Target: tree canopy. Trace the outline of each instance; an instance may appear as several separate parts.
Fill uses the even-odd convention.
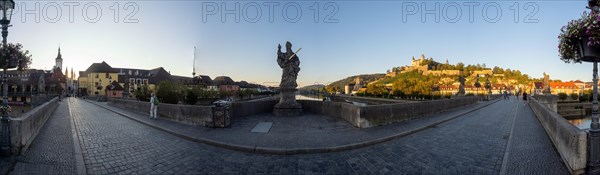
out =
[[[31,56],[31,55],[28,50],[23,50],[23,46],[19,43],[15,44],[11,43],[8,43],[5,48],[2,44],[2,46],[0,46],[0,67],[4,68],[5,67],[10,69],[11,68],[16,68],[19,70],[23,70],[28,68],[32,61]]]

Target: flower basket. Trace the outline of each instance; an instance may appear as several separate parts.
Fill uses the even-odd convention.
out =
[[[583,37],[578,46],[580,55],[580,59],[581,61],[590,62],[600,62],[600,47],[596,46],[589,46],[587,43],[590,41],[586,38],[588,37]]]
[[[562,27],[561,32],[558,37],[559,41],[558,47],[560,59],[567,63],[579,63],[583,61],[588,62],[600,62],[600,14],[584,12],[581,18],[569,22],[566,26]]]

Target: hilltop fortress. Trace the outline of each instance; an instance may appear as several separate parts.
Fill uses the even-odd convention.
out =
[[[441,63],[435,62],[432,57],[426,59],[423,53],[419,59],[412,58],[411,65],[409,66],[395,67],[385,73],[387,77],[394,77],[399,74],[413,71],[417,70],[424,75],[432,75],[436,76],[447,75],[455,76],[459,75],[464,72],[460,70],[440,69],[435,67],[440,67]],[[493,71],[490,69],[485,69],[483,70],[477,70],[472,72],[473,75],[493,75]],[[448,59],[443,65],[449,65]]]

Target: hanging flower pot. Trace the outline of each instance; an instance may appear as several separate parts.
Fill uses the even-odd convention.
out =
[[[590,46],[590,42],[588,38],[587,37],[583,37],[578,46],[579,50],[580,59],[581,61],[590,62],[600,62],[600,47],[596,46]]]
[[[562,27],[560,35],[558,36],[559,42],[558,48],[560,59],[567,63],[576,62],[574,63],[579,63],[583,61],[588,62],[600,62],[600,15],[598,14],[584,12],[581,18],[569,22],[566,26]]]

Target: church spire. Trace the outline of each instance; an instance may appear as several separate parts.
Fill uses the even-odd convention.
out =
[[[58,52],[57,59],[60,59],[58,58],[62,59],[60,48],[60,45],[58,48]]]
[[[57,56],[55,60],[55,68],[57,68],[61,70],[62,72],[62,65],[63,61],[61,53],[60,46],[58,48],[58,52]],[[67,74],[64,76],[68,76]]]

